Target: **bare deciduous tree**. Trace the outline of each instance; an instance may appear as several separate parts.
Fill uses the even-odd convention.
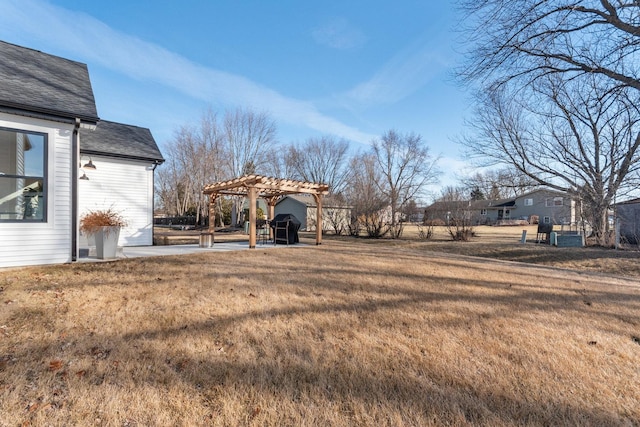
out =
[[[155,190],[160,203],[159,206],[164,212],[171,216],[182,216],[186,212],[189,201],[185,189],[185,181],[183,178],[183,172],[180,167],[178,162],[172,155],[170,149],[165,152],[166,160],[164,164],[156,171],[155,178]]]
[[[190,172],[193,158],[197,156],[198,149],[196,145],[195,128],[188,126],[182,126],[179,130],[175,131],[173,140],[166,150],[166,154],[167,160],[164,166],[158,170],[158,183],[162,188],[166,202],[165,208],[171,213],[178,216],[184,216],[193,205],[194,201],[194,189],[196,184],[192,178]]]
[[[352,207],[350,234],[354,235],[358,235],[363,224],[359,219],[371,217],[382,210],[387,204],[386,199],[380,190],[378,184],[383,179],[376,165],[375,157],[370,153],[364,154],[358,154],[351,158],[349,163],[350,175],[350,185],[345,188],[345,198]]]
[[[288,157],[290,165],[295,172],[297,178],[312,182],[328,184],[333,195],[337,195],[342,194],[347,184],[348,178],[347,158],[348,144],[346,140],[339,140],[330,136],[323,136],[318,138],[309,138],[303,144],[290,146],[288,152]]]
[[[219,127],[216,114],[209,109],[203,113],[198,126],[192,125],[183,125],[174,133],[174,137],[166,150],[167,161],[165,167],[159,168],[156,183],[156,190],[165,210],[171,215],[183,216],[188,212],[195,214],[197,223],[201,223],[207,215],[208,201],[201,191],[204,185],[222,179],[224,172],[222,167],[225,156],[225,150],[223,136]]]
[[[479,106],[474,122],[482,140],[470,145],[475,153],[511,165],[543,185],[571,192],[581,199],[599,242],[603,242],[608,223],[607,210],[617,193],[637,177],[638,150],[640,135],[637,125],[640,82],[640,4],[633,2],[601,0],[553,0],[532,2],[527,0],[461,0],[461,9],[467,16],[467,34],[473,42],[467,52],[467,61],[459,73],[466,81],[480,85]]]
[[[504,168],[494,169],[483,172],[478,172],[468,177],[463,178],[459,181],[469,194],[479,190],[485,199],[494,200],[520,196],[539,187],[539,183],[512,167],[506,167]]]
[[[222,180],[235,178],[245,173],[257,173],[266,167],[267,155],[275,141],[275,123],[265,114],[239,109],[226,113],[222,122],[210,108],[202,116],[198,125],[184,125],[177,130],[166,151],[167,162],[158,170],[156,190],[160,201],[168,213],[181,216],[190,211],[194,213],[198,222],[208,215],[208,201],[202,194],[203,185]],[[219,225],[223,225],[223,199],[218,199],[217,206]],[[235,209],[242,210],[242,201],[238,200]]]
[[[276,124],[266,113],[258,113],[251,110],[238,108],[225,114],[223,122],[224,135],[227,154],[226,158],[227,178],[235,178],[241,176],[247,169],[248,165],[253,165],[252,169],[258,172],[265,168],[265,154],[270,151],[275,142],[276,134]]]
[[[515,166],[521,172],[542,185],[572,194],[581,201],[587,218],[599,243],[603,244],[608,226],[607,211],[616,195],[633,185],[640,169],[640,114],[637,97],[631,98],[637,91],[622,87],[603,93],[598,83],[599,77],[594,75],[589,86],[585,85],[585,80],[564,82],[558,79],[546,79],[533,86],[528,102],[516,102],[513,97],[502,96],[498,91],[491,92],[478,109],[473,125],[477,132],[475,138],[466,140],[465,144],[473,154]]]
[[[264,170],[269,170],[266,163],[267,155],[275,143],[276,133],[276,124],[266,113],[259,113],[249,110],[239,108],[225,114],[223,126],[226,146],[226,159],[227,175],[228,179],[239,177],[244,174],[259,173]],[[235,201],[236,220],[240,221],[244,198],[238,196]]]
[[[402,233],[402,224],[398,214],[403,210],[404,204],[421,193],[427,185],[435,182],[438,175],[436,167],[436,160],[431,158],[428,148],[420,135],[413,133],[403,135],[391,129],[372,143],[372,153],[382,179],[378,183],[379,190],[387,197],[391,212],[390,224],[392,236],[397,239]]]
[[[435,204],[438,208],[438,212],[435,213],[436,217],[444,219],[446,229],[452,240],[461,241],[469,241],[474,234],[474,230],[472,220],[473,215],[469,205],[469,201],[466,196],[464,188],[447,186],[442,190],[442,194]]]
[[[293,178],[297,176],[291,161],[290,145],[281,144],[273,147],[274,148],[265,153],[264,152],[265,158],[264,172],[266,175],[281,178]]]
[[[460,9],[466,18],[466,34],[473,43],[466,45],[468,62],[461,71],[464,77],[475,82],[479,81],[494,85],[517,79],[521,85],[534,81],[543,76],[560,75],[565,80],[584,75],[599,75],[610,82],[610,86],[629,86],[640,90],[640,37],[640,5],[635,1],[585,0],[553,0],[541,1],[519,0],[459,0]]]

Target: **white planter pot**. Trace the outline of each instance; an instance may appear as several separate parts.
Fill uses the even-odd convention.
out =
[[[96,254],[98,259],[111,259],[116,258],[117,245],[119,237],[120,227],[114,226],[109,227],[101,227],[95,235],[96,247]]]

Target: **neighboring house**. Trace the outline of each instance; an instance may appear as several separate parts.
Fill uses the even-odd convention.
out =
[[[111,124],[120,130],[119,125],[99,121],[87,65],[0,41],[0,158],[0,267],[61,263],[69,262],[77,259],[79,243],[78,225],[80,209],[109,207],[114,205],[127,220],[130,206],[136,205],[140,196],[147,201],[153,186],[153,172],[145,174],[137,172],[143,161],[149,169],[163,160],[156,148],[142,154],[139,145],[149,146],[149,135],[138,141],[122,139],[122,133],[110,134]],[[88,172],[89,180],[80,185],[80,162],[86,163],[85,148],[97,170]],[[117,174],[111,176],[110,170],[128,178],[118,184],[108,180],[117,180]],[[136,232],[125,233],[126,245]],[[109,146],[115,140],[121,140],[122,145]],[[78,200],[81,193],[87,198],[86,202]],[[92,196],[93,202],[89,197],[89,192],[103,192]],[[93,187],[83,185],[94,181]],[[83,146],[84,137],[89,145]],[[149,205],[149,215],[154,211]],[[139,224],[136,217],[132,223]],[[130,189],[122,192],[118,188]]]
[[[514,200],[515,204],[513,209],[510,213],[511,219],[525,219],[529,220],[532,216],[537,216],[540,223],[561,225],[564,224],[575,224],[578,219],[578,209],[577,202],[566,193],[550,190],[538,189],[517,197]]]
[[[310,195],[288,195],[279,200],[275,207],[275,215],[283,213],[292,214],[301,222],[300,230],[309,231],[316,231],[316,225],[317,207],[314,198]],[[323,231],[335,231],[336,227],[343,230],[347,229],[351,220],[351,207],[338,202],[334,200],[330,197],[326,197],[323,202],[322,222],[323,226]]]
[[[478,223],[478,218],[475,217],[475,208],[472,206],[477,203],[474,201],[437,201],[424,209],[423,221],[433,225],[441,225],[450,224],[454,221],[463,220],[474,224]]]
[[[551,190],[540,189],[532,191],[517,197],[498,200],[461,201],[447,202],[436,202],[425,210],[425,219],[437,219],[446,223],[455,218],[464,218],[474,224],[498,224],[513,220],[526,220],[532,222],[532,218],[537,218],[539,222],[553,224],[574,224],[577,219],[577,209],[576,202],[565,193]]]
[[[627,242],[634,244],[640,243],[640,198],[636,198],[628,201],[618,203],[614,205],[615,215],[620,224],[620,236],[624,238]]]

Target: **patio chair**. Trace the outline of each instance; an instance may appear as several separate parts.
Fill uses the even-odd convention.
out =
[[[256,235],[258,244],[265,244],[269,242],[270,238],[270,227],[268,221],[263,220],[260,222],[258,222],[256,230]]]
[[[280,243],[284,242],[285,244],[289,245],[289,220],[284,221],[276,221],[274,229],[274,245]]]

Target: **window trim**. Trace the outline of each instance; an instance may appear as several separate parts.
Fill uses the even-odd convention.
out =
[[[49,158],[49,133],[8,127],[4,126],[0,126],[0,131],[5,131],[29,135],[35,135],[43,137],[43,172],[41,176],[6,174],[0,176],[0,179],[4,178],[23,179],[42,179],[43,190],[42,193],[42,218],[34,219],[4,219],[0,218],[0,224],[23,224],[28,223],[32,224],[37,223],[48,223],[48,215],[49,193],[48,189]]]
[[[564,197],[560,196],[557,196],[553,197],[549,197],[545,199],[545,206],[549,208],[559,207],[563,207],[564,205]]]
[[[524,206],[533,206],[533,198],[525,198],[524,201]]]

